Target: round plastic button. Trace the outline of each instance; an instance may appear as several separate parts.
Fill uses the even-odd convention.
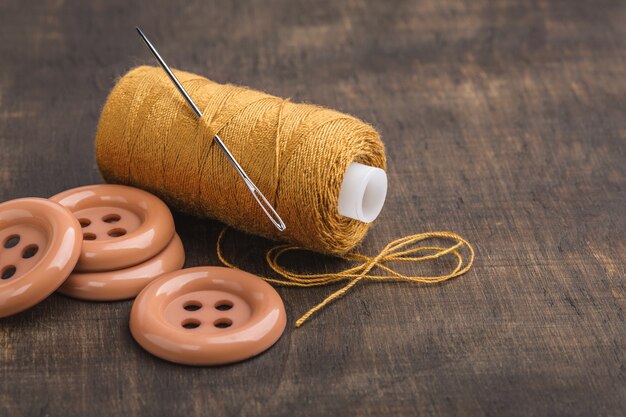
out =
[[[132,307],[130,319],[131,332],[136,341],[145,349],[156,356],[174,362],[191,365],[217,365],[240,361],[256,355],[271,347],[281,336],[287,322],[283,303],[277,292],[267,283],[258,277],[243,271],[220,267],[197,267],[165,274],[152,282],[139,294]]]
[[[81,255],[76,270],[83,272],[107,271],[134,266],[156,255],[170,242],[175,232],[173,219],[169,209],[162,201],[152,194],[136,188],[119,185],[99,184],[70,189],[50,198],[68,208],[78,219],[82,227],[84,241]]]
[[[97,301],[112,301],[133,298],[149,283],[157,277],[165,273],[179,270],[183,266],[185,259],[184,249],[180,238],[176,233],[172,240],[163,251],[152,258],[140,264],[120,270],[97,272],[74,272],[68,277],[58,291],[63,294],[79,299]]]
[[[45,199],[37,198],[25,198],[10,201],[0,204],[0,317],[8,316],[24,310],[42,301],[61,285],[75,266],[80,255],[82,239],[80,224],[72,214],[59,204]]]

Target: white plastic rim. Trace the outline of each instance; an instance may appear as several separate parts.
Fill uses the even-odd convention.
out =
[[[346,171],[339,194],[338,209],[339,214],[354,219],[367,223],[374,221],[380,213],[383,207],[385,201],[387,190],[387,176],[384,170],[354,162],[349,165]]]

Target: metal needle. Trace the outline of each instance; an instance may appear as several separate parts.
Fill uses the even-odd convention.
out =
[[[279,231],[284,231],[286,228],[285,224],[276,211],[258,188],[245,172],[219,136],[216,134],[213,139],[227,157],[239,174],[262,209]],[[138,26],[135,28],[149,49],[158,61],[171,80],[187,102],[191,107],[199,119],[203,117],[201,112],[160,55]]]

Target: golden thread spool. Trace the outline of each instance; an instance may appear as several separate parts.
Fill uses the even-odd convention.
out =
[[[287,241],[315,251],[334,254],[346,253],[361,241],[369,228],[368,224],[338,214],[338,197],[344,174],[349,164],[354,162],[385,169],[385,153],[380,137],[371,126],[351,116],[309,104],[297,104],[268,94],[237,86],[219,84],[197,75],[175,70],[177,76],[204,114],[200,123],[162,70],[157,67],[142,66],[134,69],[121,78],[108,97],[101,116],[96,137],[96,158],[102,174],[107,181],[131,185],[151,191],[178,209],[195,215],[217,219],[238,229],[272,239]],[[278,232],[266,218],[232,167],[212,140],[215,133],[219,135],[283,218],[287,226],[286,232]]]

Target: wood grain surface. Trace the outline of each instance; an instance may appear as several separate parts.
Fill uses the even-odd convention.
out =
[[[231,366],[198,368],[169,364],[146,353],[133,340],[127,327],[131,301],[112,303],[79,302],[56,294],[29,311],[0,321],[0,415],[84,416],[107,415],[373,416],[400,415],[626,416],[625,322],[626,208],[626,2],[615,0],[586,0],[258,1],[18,1],[0,1],[0,200],[52,195],[64,189],[102,181],[95,163],[93,140],[101,107],[116,78],[135,65],[154,62],[133,30],[141,25],[172,66],[301,101],[316,103],[356,115],[378,127],[387,145],[390,187],[386,208],[359,250],[373,255],[392,239],[417,232],[451,230],[473,242],[478,255],[472,272],[453,282],[430,286],[401,283],[362,284],[297,330],[290,325],[277,345],[257,358]],[[216,265],[215,242],[221,225],[176,214],[176,225],[186,247],[187,266]],[[267,274],[262,257],[268,241],[244,235],[231,235],[226,246],[227,256],[252,273]],[[311,289],[280,289],[291,322],[338,287]],[[312,254],[291,260],[293,267],[305,273],[345,268],[345,262]],[[442,267],[408,266],[406,272],[442,272]]]

